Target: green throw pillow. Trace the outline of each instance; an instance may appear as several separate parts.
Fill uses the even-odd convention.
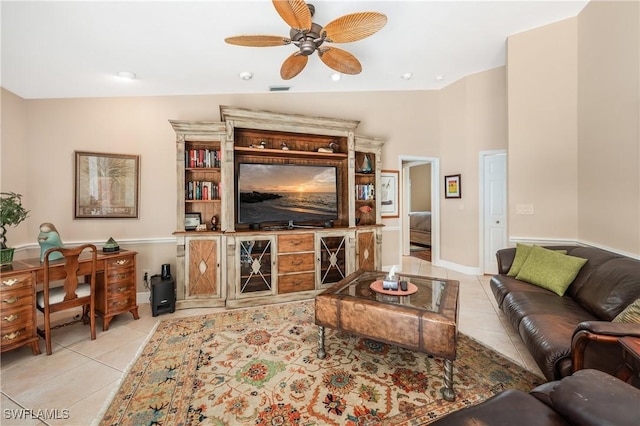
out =
[[[524,264],[530,253],[533,246],[519,243],[516,243],[516,253],[510,269],[507,274],[507,276],[516,277],[521,269],[522,265]],[[555,251],[562,254],[566,254],[568,252],[565,250],[557,250]]]
[[[573,281],[578,273],[587,261],[587,259],[567,255],[553,250],[549,250],[538,246],[533,246],[530,253],[522,267],[516,278],[539,286],[562,296]]]
[[[519,243],[516,243],[516,251],[515,256],[510,269],[507,274],[507,276],[516,277],[518,274],[522,266],[528,257],[530,253],[533,246]]]
[[[612,322],[633,323],[640,323],[640,299],[636,299],[634,302],[629,305],[612,320]]]

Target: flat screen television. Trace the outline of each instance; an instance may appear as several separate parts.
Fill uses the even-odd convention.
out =
[[[337,219],[338,215],[337,166],[311,165],[247,163],[239,163],[237,175],[237,201],[238,223],[248,224],[257,223],[315,223]]]

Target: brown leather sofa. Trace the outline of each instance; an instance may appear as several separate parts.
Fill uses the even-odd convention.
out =
[[[515,257],[515,247],[497,251],[499,274],[492,277],[489,285],[500,308],[517,331],[539,367],[548,380],[556,380],[569,375],[580,368],[594,368],[615,375],[623,363],[621,347],[616,343],[620,336],[631,335],[640,337],[640,325],[611,322],[625,307],[640,297],[640,261],[635,259],[593,247],[571,246],[553,246],[548,249],[566,250],[569,255],[588,259],[563,296],[506,275]]]
[[[568,377],[539,386],[528,393],[517,390],[507,390],[477,405],[454,412],[432,423],[431,426],[476,425],[508,426],[557,425],[602,426],[606,425],[625,426],[637,426],[640,419],[640,390],[608,374],[595,370],[588,369],[579,371]]]

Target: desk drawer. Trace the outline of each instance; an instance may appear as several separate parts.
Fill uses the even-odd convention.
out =
[[[292,235],[278,235],[278,253],[290,253],[299,252],[314,251],[314,234],[294,234]]]
[[[308,272],[299,274],[281,275],[278,278],[278,293],[281,294],[312,290],[315,290],[315,272]]]
[[[19,289],[26,288],[31,288],[32,284],[32,274],[21,274],[8,277],[4,276],[2,278],[0,281],[0,294],[4,294],[7,292]]]
[[[107,266],[108,270],[116,269],[120,268],[127,267],[133,268],[135,266],[134,257],[132,256],[126,256],[124,257],[108,259],[107,262]]]
[[[105,315],[111,315],[120,312],[128,311],[136,306],[136,295],[129,292],[119,294],[110,294],[106,302],[106,310]]]
[[[18,309],[24,306],[33,307],[35,303],[32,287],[21,287],[11,291],[5,291],[0,294],[0,312],[4,315],[8,312]]]
[[[301,254],[282,255],[278,256],[278,273],[282,274],[298,272],[314,271],[315,267],[314,259],[315,259],[314,253],[303,253]]]
[[[33,308],[30,304],[25,306],[18,307],[8,310],[4,310],[0,315],[0,321],[2,332],[3,334],[25,328],[26,325],[30,329],[32,329],[33,319]]]

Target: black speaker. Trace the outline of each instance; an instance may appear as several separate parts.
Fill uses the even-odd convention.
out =
[[[151,302],[152,316],[155,317],[160,314],[169,312],[171,313],[175,312],[176,297],[175,282],[174,278],[164,279],[159,275],[155,275],[151,277]]]

